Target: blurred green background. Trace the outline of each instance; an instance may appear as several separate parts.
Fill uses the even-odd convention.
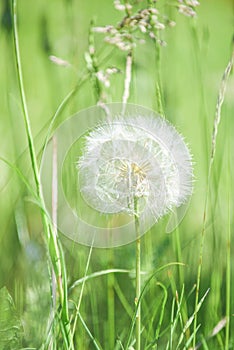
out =
[[[177,11],[174,1],[158,1],[159,10],[176,22],[176,26],[163,30],[162,37],[168,45],[160,48],[161,62],[158,68],[153,44],[148,40],[134,51],[133,77],[129,102],[158,110],[156,91],[157,71],[161,72],[163,103],[166,117],[184,136],[193,154],[194,168],[194,191],[188,211],[178,231],[167,235],[165,229],[168,218],[161,220],[142,240],[142,269],[148,271],[174,261],[185,262],[185,267],[164,272],[158,277],[171,291],[171,299],[175,289],[180,291],[184,283],[188,310],[190,314],[194,305],[195,292],[190,294],[196,282],[211,145],[211,141],[217,98],[222,76],[231,54],[232,47],[234,16],[234,3],[230,0],[203,0],[197,10],[197,18],[188,18]],[[111,0],[50,0],[30,1],[18,0],[19,39],[25,88],[31,124],[37,151],[39,156],[49,123],[57,107],[79,80],[88,74],[84,54],[88,51],[90,23],[92,19],[97,26],[119,23],[122,14],[115,9]],[[6,286],[12,295],[24,326],[24,346],[39,347],[42,341],[50,308],[50,284],[39,210],[14,170],[1,161],[0,166],[0,287]],[[233,252],[233,185],[234,167],[233,158],[234,140],[233,136],[234,118],[234,77],[232,73],[228,83],[218,134],[216,151],[210,186],[201,285],[201,296],[210,287],[210,291],[199,313],[199,334],[207,337],[218,322],[225,316],[226,298],[226,266],[228,231],[231,230],[231,291],[234,287]],[[10,4],[8,0],[2,0],[0,4],[1,21],[0,34],[0,129],[1,149],[0,156],[17,165],[34,187],[26,139],[16,75],[11,27]],[[106,302],[107,278],[101,277],[87,283],[82,303],[82,311],[95,336],[104,344],[108,344],[108,315]],[[107,94],[107,102],[120,102],[123,93],[126,53],[111,49],[103,40],[103,34],[94,34],[99,69],[115,66],[121,71],[111,78],[111,86]],[[134,269],[134,243],[114,250],[93,249],[90,271],[96,271],[111,267]],[[128,276],[116,276],[116,334],[120,335],[130,320],[127,310],[134,299],[134,279]],[[84,275],[89,248],[75,244],[61,237],[65,250],[69,284]],[[73,96],[59,117],[58,124],[81,109],[94,105],[96,101],[89,77]],[[154,303],[154,296],[163,297],[154,282],[143,306],[145,319]],[[209,346],[218,349],[224,349],[225,334],[223,329],[217,337],[210,339]],[[81,329],[77,341],[84,350],[92,347]],[[49,58],[51,54],[71,63],[68,67],[54,64]],[[234,297],[230,300],[231,313],[231,340],[233,345],[233,331]],[[74,289],[69,297],[77,300],[79,291]],[[120,300],[123,293],[125,302],[125,307]],[[168,309],[168,321],[170,317],[170,303]]]

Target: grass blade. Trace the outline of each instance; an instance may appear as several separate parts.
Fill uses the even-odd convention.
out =
[[[224,100],[226,90],[227,82],[233,67],[234,55],[234,46],[233,44],[231,57],[224,72],[222,79],[221,84],[218,95],[216,106],[212,138],[211,151],[209,163],[206,192],[203,218],[200,249],[199,263],[198,267],[196,289],[195,306],[195,310],[197,310],[198,304],[201,276],[202,264],[203,258],[204,242],[207,218],[208,202],[209,189],[210,189],[211,176],[215,154],[216,148],[216,143],[218,132],[218,128],[220,123],[221,117],[221,111]],[[193,348],[195,348],[196,340],[196,335],[195,331],[197,327],[197,314],[195,314],[194,323],[194,331]]]
[[[62,311],[61,321],[63,324],[65,330],[63,334],[64,342],[70,344],[71,342],[71,333],[70,324],[68,316],[68,309],[66,296],[67,280],[66,282],[65,264],[62,252],[62,248],[58,241],[58,238],[49,222],[48,221],[46,213],[45,215],[46,210],[41,210],[42,219],[48,248],[52,265],[57,278],[58,290]],[[32,167],[36,188],[36,192],[43,208],[45,208],[40,179],[35,149],[31,129],[30,120],[28,112],[25,93],[24,89],[23,78],[20,54],[17,24],[17,0],[12,0],[13,16],[13,31],[14,47],[16,67],[17,76],[19,85],[19,89],[21,100],[24,122]]]
[[[137,302],[136,308],[134,314],[132,318],[132,322],[130,328],[129,334],[127,339],[125,348],[126,350],[129,348],[131,341],[132,335],[134,330],[134,326],[136,321],[136,317],[138,309],[139,304],[141,301],[144,295],[151,280],[161,271],[171,266],[178,265],[185,265],[181,263],[173,262],[175,263],[170,263],[163,266],[158,269],[153,273],[152,274],[145,283],[141,291],[141,293]]]

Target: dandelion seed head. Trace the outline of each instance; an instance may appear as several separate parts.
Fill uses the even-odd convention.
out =
[[[156,220],[174,207],[182,204],[191,193],[192,184],[191,179],[191,156],[182,138],[172,126],[161,118],[140,116],[134,117],[129,116],[125,118],[117,118],[110,123],[98,126],[87,136],[83,155],[78,162],[78,168],[80,172],[80,183],[82,195],[88,204],[100,212],[117,213],[123,212],[132,215],[136,214],[134,210],[134,199],[139,198],[141,212],[145,215],[152,215]]]
[[[172,218],[174,210],[187,202],[192,192],[192,162],[190,153],[182,137],[172,125],[152,111],[140,106],[131,104],[113,103],[93,107],[80,112],[68,119],[56,129],[54,135],[57,141],[58,195],[58,230],[73,240],[86,245],[98,247],[112,247],[130,243],[136,239],[134,217],[138,217],[140,236],[146,232],[164,215],[169,213]],[[42,163],[41,177],[43,186],[43,192],[47,210],[51,211],[52,182],[51,161],[53,157],[53,148],[50,142],[46,148]],[[104,70],[99,78],[103,79],[112,74],[112,67],[110,71]]]

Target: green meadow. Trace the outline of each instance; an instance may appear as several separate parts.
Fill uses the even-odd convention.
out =
[[[234,349],[234,274],[233,233],[234,123],[234,77],[233,72],[234,44],[233,40],[234,6],[231,0],[178,1],[174,0],[118,0],[52,0],[48,1],[2,0],[0,4],[0,137],[1,141],[0,154],[0,350],[26,349],[55,350],[124,350],[132,349],[183,350],[202,349],[223,350]],[[73,114],[96,105],[105,107],[105,103],[126,102],[151,109],[174,125],[183,137],[191,152],[193,165],[193,193],[184,211],[180,208],[164,216],[141,237],[141,294],[135,302],[136,269],[136,242],[112,248],[99,248],[82,245],[66,237],[66,232],[57,232],[52,222],[56,216],[48,212],[44,200],[40,171],[43,151],[51,141],[54,131]],[[141,308],[140,340],[136,341],[137,308]],[[168,230],[168,223],[177,216],[180,222]],[[65,177],[64,186],[72,191],[69,177]],[[63,220],[63,211],[58,209],[59,220]],[[53,184],[46,183],[54,194]]]

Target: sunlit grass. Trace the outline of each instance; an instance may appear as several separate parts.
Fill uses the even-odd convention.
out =
[[[233,325],[234,301],[232,297],[233,285],[232,257],[233,167],[232,157],[233,141],[233,75],[229,78],[216,140],[214,161],[207,186],[215,112],[223,74],[231,55],[231,46],[233,15],[230,1],[221,2],[217,0],[211,4],[207,1],[201,2],[196,19],[184,17],[170,5],[160,7],[175,19],[176,27],[167,29],[163,35],[168,45],[159,49],[160,59],[154,45],[149,40],[134,51],[129,101],[152,108],[164,114],[185,137],[194,156],[194,193],[186,215],[179,227],[171,234],[165,234],[168,218],[163,219],[141,239],[141,274],[143,293],[141,299],[142,332],[141,337],[142,349],[189,349],[194,343],[202,349],[220,349],[227,350],[233,347]],[[55,334],[49,324],[51,312],[50,287],[51,283],[47,263],[48,259],[40,214],[40,194],[34,185],[35,168],[31,167],[20,104],[20,96],[17,84],[17,72],[13,59],[13,45],[12,34],[2,20],[0,38],[0,48],[2,57],[0,61],[1,81],[0,109],[1,117],[1,157],[7,160],[8,164],[1,160],[1,185],[0,218],[1,228],[0,287],[7,286],[15,302],[17,311],[23,325],[22,348],[65,349],[59,308],[55,320]],[[19,30],[19,46],[21,54],[24,87],[32,132],[27,137],[33,141],[34,163],[40,166],[41,152],[48,133],[73,113],[95,104],[100,97],[95,92],[83,53],[89,51],[90,41],[89,35],[90,21],[95,17],[95,25],[115,24],[122,16],[114,9],[111,1],[88,1],[79,4],[74,1],[42,1],[34,5],[18,2]],[[135,248],[133,244],[110,250],[93,248],[91,256],[89,248],[73,243],[61,235],[67,273],[68,309],[75,349],[113,349],[127,349],[134,342],[135,310],[134,300],[135,268],[134,258]],[[111,77],[111,88],[105,92],[109,102],[120,102],[123,97],[127,54],[116,51],[102,41],[102,36],[95,34],[97,69],[103,69],[108,66],[117,66],[121,72]],[[73,67],[64,67],[54,64],[49,60],[48,55],[54,55],[70,62]],[[202,264],[199,259],[201,239],[203,239]],[[198,267],[199,271],[199,293],[196,293]],[[206,218],[203,219],[207,191]],[[0,6],[2,16],[4,11],[4,1]]]

